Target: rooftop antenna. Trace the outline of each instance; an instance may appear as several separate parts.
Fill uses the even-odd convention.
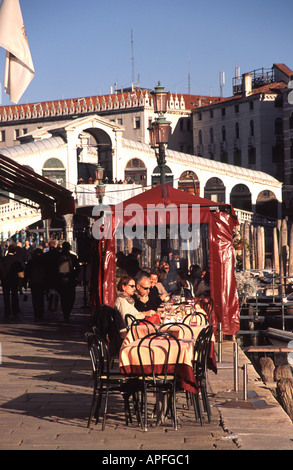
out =
[[[223,88],[225,84],[225,72],[221,71],[220,72],[220,97],[224,96],[223,95]]]
[[[135,77],[134,68],[134,60],[133,43],[133,32],[131,29],[131,53],[132,69],[132,86],[134,86]]]
[[[188,63],[188,94],[189,94],[191,93],[190,88],[190,58],[189,56]]]

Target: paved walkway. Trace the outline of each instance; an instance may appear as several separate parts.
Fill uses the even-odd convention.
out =
[[[293,449],[293,428],[291,420],[278,404],[258,376],[252,366],[248,365],[248,386],[249,396],[255,391],[255,397],[244,402],[241,393],[234,392],[233,355],[233,341],[223,342],[223,357],[217,374],[209,373],[209,391],[212,407],[212,422],[202,425],[195,421],[192,411],[186,409],[186,401],[183,393],[178,396],[179,430],[175,432],[169,422],[144,432],[135,423],[125,426],[121,400],[117,395],[111,402],[105,431],[101,431],[101,423],[87,428],[87,421],[91,400],[92,386],[91,369],[84,335],[90,328],[90,311],[84,307],[83,290],[78,288],[77,300],[69,324],[62,323],[62,313],[46,312],[44,323],[34,323],[30,295],[27,302],[20,301],[21,312],[16,322],[4,323],[2,297],[0,293],[0,337],[2,352],[2,361],[0,368],[0,450],[100,450],[104,452],[113,451],[161,451],[187,453],[193,450],[277,450]],[[249,360],[239,349],[239,367]],[[240,371],[240,390],[242,387],[242,379]]]

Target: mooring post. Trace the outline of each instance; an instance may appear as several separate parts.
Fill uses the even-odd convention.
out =
[[[234,342],[234,391],[238,392],[238,343],[236,342]]]
[[[243,400],[246,401],[247,401],[247,364],[244,364],[243,367]]]
[[[222,325],[220,322],[218,325],[218,362],[221,363],[222,361],[222,342],[223,338]]]

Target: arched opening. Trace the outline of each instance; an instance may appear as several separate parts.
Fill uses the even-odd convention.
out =
[[[192,171],[186,171],[181,174],[181,175],[178,182],[178,189],[188,192],[195,195],[199,196],[200,185],[199,180],[196,174]]]
[[[225,193],[226,189],[222,180],[216,177],[213,177],[208,180],[204,189],[204,198],[208,199],[214,202],[226,203],[226,198]]]
[[[241,210],[248,211],[252,212],[251,194],[249,189],[246,185],[242,184],[236,184],[238,185],[234,186],[231,192],[230,197],[230,202],[233,207]]]
[[[134,159],[129,160],[126,166],[125,171],[125,179],[127,183],[131,184],[136,184],[144,186],[146,185],[147,177],[147,170],[144,163],[141,159],[136,158],[132,158]]]
[[[256,205],[256,213],[260,214],[261,215],[269,217],[278,218],[278,201],[275,195],[272,191],[268,190],[264,190],[259,193],[259,194],[257,198]]]
[[[172,188],[173,186],[174,177],[171,170],[167,165],[165,168],[165,178],[166,184],[170,185]],[[157,165],[153,171],[152,178],[152,186],[156,186],[156,185],[160,184],[160,169]]]
[[[62,162],[62,161],[56,158],[49,158],[44,164],[42,171],[42,175],[47,178],[56,183],[64,187],[66,186],[66,171]]]
[[[83,130],[80,136],[80,145],[77,149],[78,169],[78,179],[82,178],[87,183],[89,178],[95,181],[95,170],[98,163],[104,168],[104,180],[106,177],[108,181],[112,181],[113,177],[112,147],[112,143],[109,135],[104,130],[97,128],[88,128]],[[95,160],[92,164],[87,161],[83,162],[83,153],[86,146],[87,157],[90,153],[92,159]]]

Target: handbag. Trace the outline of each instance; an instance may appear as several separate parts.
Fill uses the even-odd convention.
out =
[[[49,292],[49,298],[48,309],[53,312],[56,312],[58,305],[59,300],[59,296],[56,290],[55,289],[51,289]]]

